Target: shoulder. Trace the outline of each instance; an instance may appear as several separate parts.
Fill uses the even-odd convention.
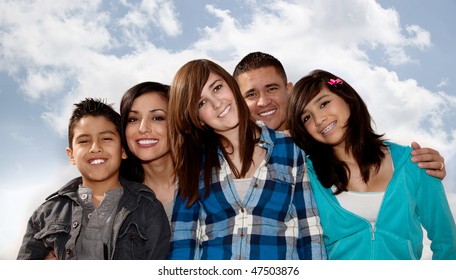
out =
[[[64,215],[73,208],[76,204],[74,202],[77,198],[77,191],[79,184],[83,180],[79,177],[70,181],[57,191],[49,195],[41,205],[35,209],[33,216],[37,218],[42,219],[49,216],[55,217]]]
[[[410,146],[406,146],[391,142],[385,142],[389,150],[395,167],[398,167],[404,165],[413,164],[411,161],[411,153],[412,149]]]
[[[128,180],[121,177],[120,180],[121,184],[124,189],[124,193],[136,198],[143,198],[156,202],[158,201],[155,194],[150,188],[145,185],[144,184]]]
[[[82,184],[82,177],[78,177],[71,180],[58,190],[48,196],[45,200],[47,201],[51,201],[58,200],[64,198],[66,199],[71,198],[76,194],[79,185]]]
[[[397,143],[387,141],[385,143],[389,148],[392,154],[398,154],[396,155],[404,154],[404,153],[408,155],[413,149],[409,146],[401,145]]]
[[[405,172],[407,180],[411,180],[415,182],[419,182],[421,185],[425,184],[436,183],[440,184],[441,180],[437,178],[431,176],[426,173],[426,169],[418,167],[417,163],[411,161],[411,152],[413,148],[395,143],[390,142],[386,142],[387,145],[390,151],[394,167],[395,173],[400,172]]]
[[[261,139],[262,141],[272,145],[285,145],[294,146],[296,145],[290,135],[282,131],[277,131],[268,127],[264,125],[265,126],[260,126],[261,130]]]

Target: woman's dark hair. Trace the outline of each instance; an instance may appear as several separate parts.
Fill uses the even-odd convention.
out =
[[[129,148],[126,138],[126,127],[128,123],[128,117],[134,102],[139,97],[148,93],[155,93],[159,94],[169,102],[169,86],[161,83],[147,81],[138,84],[132,87],[125,92],[122,98],[120,106],[121,124],[121,133],[122,143],[128,156],[127,160],[123,160],[120,170],[120,175],[125,178],[125,179],[142,183],[144,180],[144,171],[140,159],[133,154]]]
[[[319,180],[325,188],[329,188],[334,185],[337,189],[336,194],[347,191],[347,186],[350,175],[348,167],[344,162],[338,159],[334,153],[331,145],[321,143],[317,141],[307,132],[301,119],[302,113],[306,105],[325,88],[343,99],[348,105],[350,109],[350,117],[345,125],[347,128],[345,136],[345,151],[351,151],[359,166],[364,181],[367,182],[369,179],[371,167],[380,168],[381,161],[385,156],[383,150],[386,146],[382,137],[385,135],[380,135],[375,133],[372,127],[372,120],[366,105],[360,96],[349,84],[333,74],[323,70],[314,70],[299,80],[294,86],[290,94],[288,102],[288,126],[291,136],[294,140],[306,153],[312,161],[314,167]],[[338,79],[339,83],[334,83]]]

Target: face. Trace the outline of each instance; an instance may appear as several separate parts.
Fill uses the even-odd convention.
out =
[[[245,72],[238,76],[237,79],[238,84],[248,106],[252,117],[258,121],[262,121],[269,127],[276,130],[286,130],[286,124],[288,93],[292,86],[291,82],[287,84],[274,67],[270,66],[257,69]]]
[[[83,118],[74,126],[74,136],[72,140],[72,148],[67,148],[67,153],[71,163],[76,165],[83,178],[83,185],[90,187],[97,185],[99,183],[107,184],[112,184],[112,187],[117,187],[119,170],[122,158],[126,158],[125,152],[121,146],[121,139],[113,123],[102,116],[88,116]]]
[[[151,92],[142,95],[134,100],[131,110],[128,115],[128,120],[125,133],[126,135],[127,144],[131,152],[143,162],[149,162],[157,160],[168,154],[169,156],[168,135],[167,108],[168,103],[166,99],[158,93]]]
[[[347,103],[342,98],[328,90],[325,86],[305,107],[302,113],[301,118],[305,128],[312,137],[319,142],[335,146],[340,145],[344,143],[344,137],[346,130],[345,126],[350,116],[350,109]]]
[[[218,133],[222,133],[230,130],[238,126],[239,120],[237,106],[233,93],[222,77],[215,74],[211,73],[201,93],[200,99],[198,102],[198,116],[202,125],[206,125],[214,129]]]

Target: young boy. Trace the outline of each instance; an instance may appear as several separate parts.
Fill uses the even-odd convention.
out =
[[[35,211],[29,220],[23,242],[18,255],[18,259],[43,259],[48,258],[69,259],[164,259],[168,256],[170,233],[169,223],[162,205],[151,190],[144,185],[119,178],[119,170],[122,160],[126,158],[126,154],[122,147],[120,133],[120,115],[110,106],[101,101],[88,98],[77,104],[70,119],[68,134],[69,142],[67,153],[71,163],[77,166],[81,176],[72,180],[57,192],[48,197],[44,203]]]

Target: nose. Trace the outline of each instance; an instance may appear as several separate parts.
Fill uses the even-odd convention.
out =
[[[147,119],[142,119],[139,128],[140,133],[145,133],[150,132],[149,120]]]
[[[213,98],[211,102],[212,102],[213,109],[217,109],[221,107],[222,104],[222,100],[219,99],[215,97],[216,98]]]
[[[315,126],[317,126],[317,127],[324,123],[327,118],[325,114],[321,113],[316,113],[318,114],[314,114]]]
[[[102,151],[100,150],[102,150],[99,142],[98,141],[94,141],[91,147],[90,152],[91,153],[98,153]]]
[[[264,107],[265,107],[270,104],[271,101],[269,97],[264,93],[260,93],[259,100],[258,98],[257,106]]]

